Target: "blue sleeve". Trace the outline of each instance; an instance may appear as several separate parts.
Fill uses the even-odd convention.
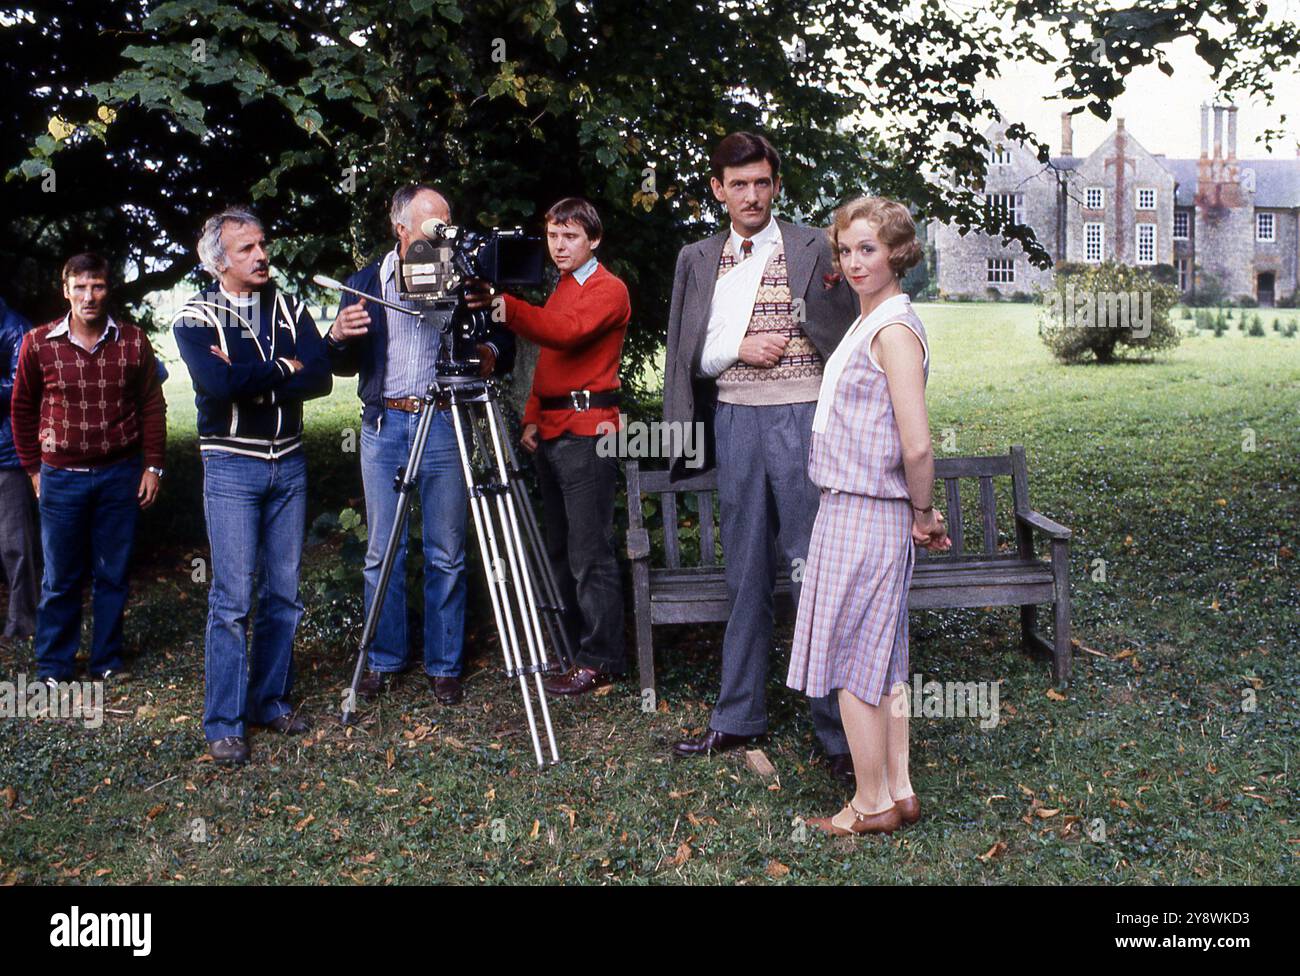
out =
[[[297,319],[296,332],[295,358],[304,366],[277,388],[276,395],[277,400],[292,398],[306,400],[329,395],[332,389],[332,377],[331,364],[326,343],[320,335],[314,320],[304,305]]]
[[[291,371],[290,367],[276,361],[238,362],[227,364],[211,351],[211,347],[218,345],[216,327],[186,314],[175,322],[173,330],[179,352],[189,371],[194,388],[198,393],[222,401],[232,401],[249,398],[263,394],[283,383]]]
[[[17,370],[21,346],[24,333],[30,329],[30,325],[25,319],[9,310],[0,324],[0,419],[7,418],[10,413],[15,374]]]

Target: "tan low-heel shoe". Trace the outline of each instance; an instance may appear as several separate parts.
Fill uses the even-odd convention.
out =
[[[896,805],[876,814],[869,814],[860,810],[850,801],[848,805],[854,816],[854,822],[848,830],[833,823],[833,818],[815,818],[805,822],[833,836],[848,836],[879,833],[890,834],[901,826],[902,818]]]
[[[921,819],[921,807],[918,797],[914,794],[895,801],[895,807],[899,812],[902,824],[906,826],[913,825]]]

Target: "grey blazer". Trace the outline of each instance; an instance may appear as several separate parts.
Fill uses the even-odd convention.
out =
[[[707,470],[717,462],[712,429],[717,386],[713,379],[695,376],[704,342],[719,263],[730,229],[729,225],[716,235],[682,248],[677,258],[670,311],[665,364],[664,420],[682,424],[701,422],[705,433],[705,458],[703,468],[686,468],[684,456],[675,456],[670,461],[670,479],[674,481]],[[777,220],[783,241],[792,296],[803,299],[806,319],[801,327],[825,359],[830,356],[859,312],[858,298],[842,277],[829,285],[825,277],[834,274],[830,242],[825,230]]]

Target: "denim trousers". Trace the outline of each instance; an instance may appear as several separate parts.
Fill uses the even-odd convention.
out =
[[[433,417],[413,490],[418,494],[422,521],[424,614],[423,633],[424,672],[433,677],[460,676],[463,660],[467,584],[465,556],[468,501],[452,418],[448,410],[437,410]],[[368,612],[377,589],[383,555],[394,526],[399,496],[393,485],[398,470],[406,465],[422,415],[386,408],[376,428],[363,423],[361,435],[361,463],[367,515],[368,545],[364,566],[365,606]],[[406,670],[409,655],[406,588],[407,525],[403,525],[393,570],[368,655],[368,666],[372,671],[392,673]]]
[[[143,463],[139,455],[81,472],[41,465],[39,505],[44,566],[34,645],[40,679],[72,680],[75,672],[75,660],[81,638],[83,580],[89,571],[92,581],[93,632],[89,665],[91,676],[122,668],[123,615],[128,595],[128,571],[139,507],[138,495]]]
[[[295,632],[303,612],[298,586],[305,530],[306,502],[306,467],[304,454],[300,449],[275,461],[220,451],[203,451],[205,516],[211,552],[211,578],[205,646],[205,681],[204,730],[207,741],[246,734],[246,724],[265,724],[294,710],[289,700],[293,682],[292,654]],[[257,605],[250,643],[248,632],[255,594]]]

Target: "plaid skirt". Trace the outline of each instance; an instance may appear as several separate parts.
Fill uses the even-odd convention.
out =
[[[816,699],[842,687],[872,706],[899,681],[908,681],[908,592],[916,556],[911,537],[912,511],[907,499],[887,499],[823,490],[803,577],[787,685]]]

